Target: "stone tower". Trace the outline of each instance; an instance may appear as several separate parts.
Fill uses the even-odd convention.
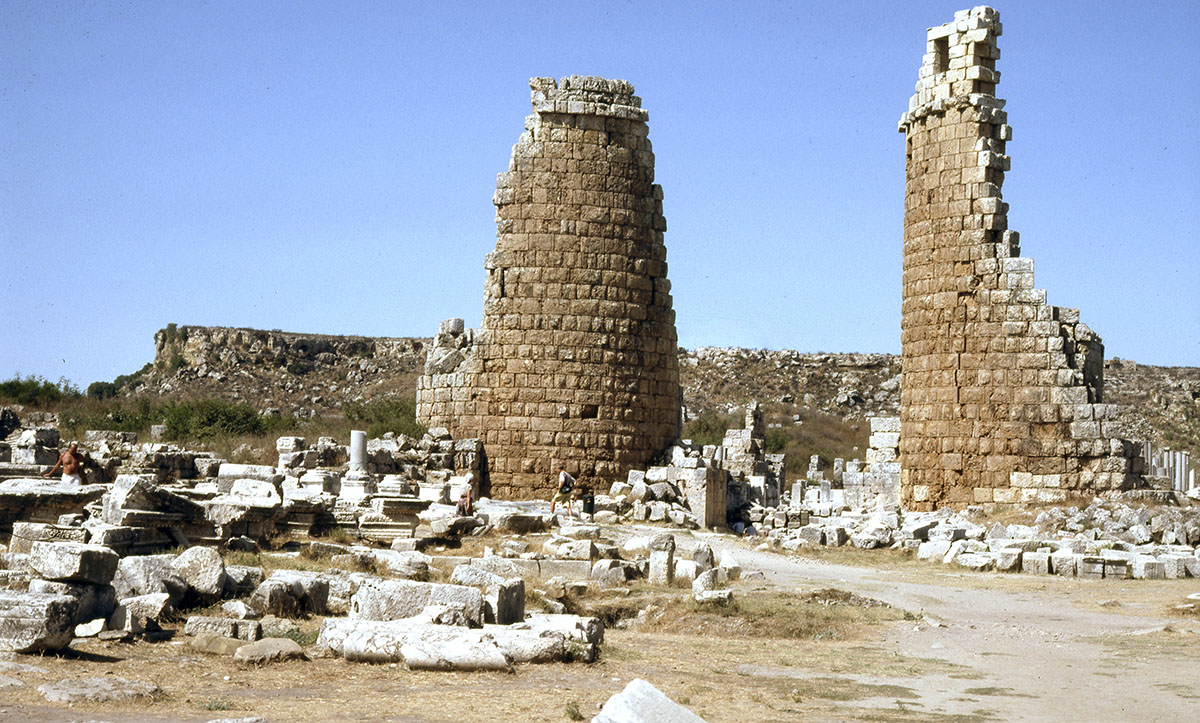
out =
[[[667,271],[661,186],[654,184],[654,158],[648,138],[647,115],[629,82],[571,75],[558,82],[551,78],[531,79],[533,112],[513,150],[508,171],[499,175],[495,197],[498,238],[495,252],[487,256],[483,323],[479,332],[463,329],[460,319],[443,324],[418,385],[418,417],[425,424],[448,427],[456,437],[483,438],[493,496],[544,494],[553,486],[558,464],[603,486],[646,464],[679,435],[680,399],[676,333]]]
[[[1132,487],[1140,470],[1139,446],[1120,438],[1114,406],[1103,404],[1103,348],[1100,338],[1079,321],[1078,311],[1046,305],[1046,292],[1034,287],[1033,260],[1019,256],[1018,235],[1009,229],[1000,190],[1010,162],[1004,148],[1011,135],[1003,100],[996,98],[999,17],[991,7],[957,12],[953,21],[928,30],[926,52],[913,98],[899,125],[907,146],[902,308],[901,501],[912,510],[985,502],[1058,501],[1074,490],[1099,491]]]

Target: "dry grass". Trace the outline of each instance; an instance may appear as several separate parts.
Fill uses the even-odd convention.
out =
[[[185,720],[206,720],[205,711],[221,711],[228,717],[259,715],[271,720],[309,720],[315,710],[334,711],[352,720],[473,721],[560,721],[568,716],[566,705],[572,701],[585,720],[595,714],[597,706],[635,677],[643,677],[711,722],[790,719],[802,715],[849,720],[930,720],[930,715],[911,704],[918,680],[911,685],[858,681],[853,674],[866,670],[888,678],[954,673],[960,668],[943,662],[912,659],[882,649],[871,632],[886,632],[887,620],[851,635],[856,641],[809,638],[800,655],[794,639],[772,638],[770,625],[800,609],[769,597],[728,617],[757,621],[745,637],[732,627],[722,627],[722,635],[633,630],[609,630],[599,662],[518,667],[514,674],[409,672],[395,665],[365,665],[330,659],[288,662],[256,669],[234,665],[230,659],[196,653],[180,643],[117,644],[91,640],[65,655],[21,659],[47,669],[49,674],[19,673],[25,687],[0,691],[0,709],[33,720],[59,720],[66,709],[47,705],[35,691],[38,683],[68,677],[113,676],[153,682],[165,691],[157,701],[74,705],[69,717],[81,719],[155,716]],[[672,622],[681,629],[709,618],[710,612],[689,609],[681,601]],[[892,699],[884,708],[859,707],[858,701]],[[295,635],[304,636],[320,622],[303,621]]]

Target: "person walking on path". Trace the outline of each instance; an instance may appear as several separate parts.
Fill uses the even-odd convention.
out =
[[[60,455],[54,466],[42,476],[50,478],[59,467],[63,469],[61,479],[63,483],[81,486],[83,482],[82,477],[82,469],[86,459],[85,455],[78,453],[78,442],[71,442],[68,449]]]
[[[558,470],[558,484],[556,492],[552,498],[551,509],[551,513],[553,516],[556,505],[561,502],[565,505],[568,511],[568,516],[573,518],[573,511],[571,507],[571,503],[574,487],[576,481],[574,477],[567,473],[563,467],[559,465]]]

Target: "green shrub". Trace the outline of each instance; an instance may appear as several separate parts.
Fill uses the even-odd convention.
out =
[[[165,437],[171,440],[209,440],[215,437],[265,433],[269,427],[262,416],[246,403],[232,403],[214,399],[168,403],[164,408]]]
[[[342,408],[347,421],[352,423],[366,425],[368,437],[377,438],[389,432],[418,438],[423,436],[428,429],[416,421],[416,413],[415,400],[407,399],[385,399],[364,403],[349,403]]]
[[[742,418],[736,414],[725,415],[709,411],[701,414],[684,425],[682,439],[691,439],[694,443],[704,445],[718,445],[722,443],[726,430],[741,424]]]
[[[11,379],[0,383],[0,400],[10,403],[39,407],[45,407],[81,397],[79,390],[63,377],[56,384],[36,375],[22,378],[19,374]]]
[[[118,388],[115,383],[98,381],[90,384],[87,388],[86,395],[90,398],[101,400],[113,398],[117,396]]]
[[[163,406],[151,404],[147,399],[101,403],[94,397],[87,402],[59,412],[60,425],[64,430],[68,430],[75,436],[88,429],[133,432],[141,433],[149,430],[150,426],[161,422],[163,414]]]

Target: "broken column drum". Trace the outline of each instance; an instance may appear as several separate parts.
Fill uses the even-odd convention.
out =
[[[531,79],[533,112],[512,152],[509,170],[499,175],[495,197],[498,238],[495,252],[487,256],[483,325],[477,334],[456,320],[443,324],[418,385],[418,418],[427,425],[448,427],[456,437],[482,437],[488,459],[490,494],[501,497],[550,493],[558,465],[605,486],[646,463],[677,437],[681,422],[676,330],[667,271],[661,186],[654,184],[654,162],[646,122],[648,115],[628,81],[573,76]]]
[[[1060,501],[1072,490],[1102,491],[1133,486],[1140,472],[1139,445],[1121,439],[1114,406],[1103,404],[1103,348],[1100,338],[1079,321],[1078,310],[1046,305],[1046,291],[1034,288],[1033,260],[1019,256],[1018,236],[1006,226],[1008,206],[1001,200],[1001,186],[1009,166],[1005,143],[1012,137],[1003,100],[996,99],[999,15],[989,7],[957,12],[954,21],[930,29],[916,93],[899,125],[907,144],[902,300],[901,501],[912,510],[986,502]]]

